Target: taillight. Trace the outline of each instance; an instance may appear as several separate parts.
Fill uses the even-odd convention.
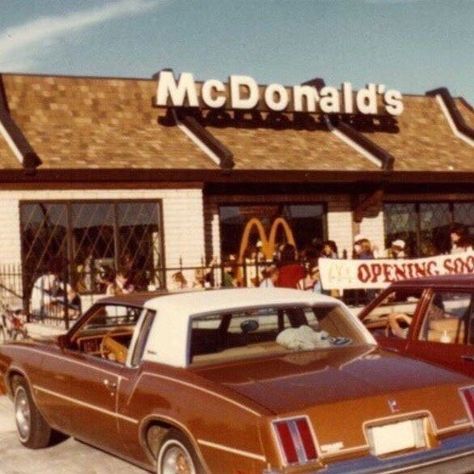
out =
[[[472,423],[474,424],[474,386],[468,386],[470,387],[465,387],[460,389],[460,392]]]
[[[295,418],[274,421],[273,426],[279,446],[285,464],[305,463],[317,459],[318,455],[314,437],[310,427],[309,422],[307,417],[299,417]]]

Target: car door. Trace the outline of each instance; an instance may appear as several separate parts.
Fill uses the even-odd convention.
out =
[[[40,398],[40,405],[45,407],[45,415],[52,423],[60,428],[64,427],[68,433],[89,443],[108,449],[118,448],[115,442],[117,438],[116,400],[117,394],[117,388],[120,382],[120,368],[119,364],[73,350],[66,349],[57,354],[45,357],[42,367],[43,379],[45,383],[35,388]]]
[[[474,318],[473,295],[470,291],[433,289],[429,292],[429,301],[424,307],[422,318],[408,344],[407,352],[412,355],[464,373],[473,377],[474,373]]]
[[[44,358],[42,368],[44,387],[36,388],[42,398],[41,405],[45,407],[45,416],[59,428],[64,426],[67,433],[103,449],[121,452],[122,446],[118,433],[117,392],[122,379],[123,363],[104,357],[102,343],[105,334],[112,333],[116,337],[132,333],[134,325],[128,325],[127,319],[131,309],[124,306],[123,305],[96,305],[93,309],[91,317],[86,319],[80,328],[75,328],[72,338],[62,348]],[[140,308],[131,308],[136,314]]]

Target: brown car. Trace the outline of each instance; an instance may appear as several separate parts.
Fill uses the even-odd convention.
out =
[[[96,303],[66,334],[51,342],[16,342],[0,346],[0,379],[14,403],[19,441],[29,448],[46,447],[58,432],[77,438],[158,474],[181,473],[260,474],[324,472],[328,473],[409,472],[434,466],[447,472],[471,472],[474,461],[474,381],[466,376],[380,350],[372,336],[340,301],[314,293],[285,289],[237,289],[160,295],[132,295],[107,298]]]
[[[396,282],[384,291],[358,315],[383,348],[439,364],[474,377],[474,275],[456,275],[414,279]]]

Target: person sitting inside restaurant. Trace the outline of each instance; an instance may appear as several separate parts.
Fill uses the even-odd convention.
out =
[[[60,276],[63,272],[63,267],[60,259],[55,258],[50,261],[47,271],[36,279],[33,285],[30,302],[30,311],[33,318],[40,320],[50,317],[57,318],[63,318],[67,313],[68,317],[75,318],[80,314],[80,297],[70,284],[66,284],[60,280]]]
[[[135,290],[134,286],[130,281],[128,270],[124,267],[120,267],[117,271],[114,278],[111,279],[108,284],[106,289],[105,294],[110,296],[115,295],[127,294],[131,293]]]

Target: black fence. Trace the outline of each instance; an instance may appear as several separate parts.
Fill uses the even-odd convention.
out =
[[[66,270],[54,273],[47,270],[43,272],[28,272],[19,265],[8,265],[0,266],[0,307],[23,313],[29,322],[37,322],[69,328],[72,322],[96,301],[104,296],[130,292],[153,292],[158,290],[179,291],[188,289],[244,287],[272,286],[268,282],[273,264],[257,260],[238,264],[237,262],[213,263],[209,265],[169,267],[143,270],[130,269],[127,279],[123,279],[123,286],[117,285],[115,280],[117,272],[112,276],[97,270],[92,273],[73,275]],[[362,290],[348,290],[342,295],[333,295],[342,299],[348,304],[358,305],[365,304],[372,295]]]

